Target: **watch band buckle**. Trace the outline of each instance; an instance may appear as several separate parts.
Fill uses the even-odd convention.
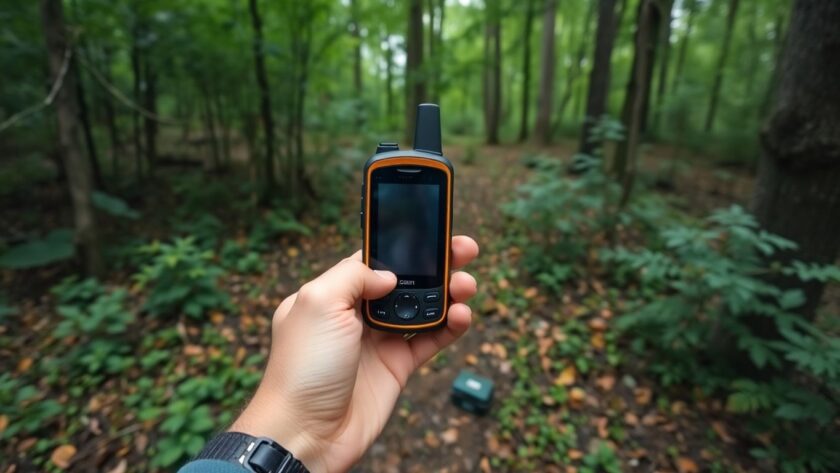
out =
[[[298,471],[296,468],[288,469],[286,468],[295,463],[293,455],[289,452],[279,450],[274,447],[274,441],[268,438],[263,437],[259,437],[249,441],[247,446],[241,456],[237,459],[240,464],[251,472],[258,473],[292,473]]]

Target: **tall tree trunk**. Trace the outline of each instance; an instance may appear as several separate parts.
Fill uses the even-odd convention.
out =
[[[270,90],[265,66],[262,29],[262,22],[258,6],[257,0],[249,0],[249,8],[253,32],[252,48],[254,59],[255,74],[260,96],[260,104],[265,146],[264,165],[265,197],[276,187],[274,168],[274,154],[275,150],[274,135],[274,124],[271,106]]]
[[[581,74],[583,66],[583,62],[586,57],[586,50],[592,22],[592,17],[596,8],[594,3],[590,3],[583,24],[583,32],[579,35],[576,34],[572,37],[579,36],[578,46],[571,67],[568,71],[566,77],[566,83],[564,87],[564,92],[557,111],[557,125],[559,126],[563,121],[568,104],[575,94],[575,88],[576,82]]]
[[[387,122],[390,128],[391,120],[394,114],[393,76],[393,51],[390,40],[390,35],[386,35],[385,48],[384,55],[385,53],[386,69],[386,110]]]
[[[498,131],[500,118],[501,100],[501,27],[498,0],[488,0],[485,38],[484,93],[484,101],[486,140],[488,144],[498,144]]]
[[[360,29],[359,12],[358,0],[350,0],[350,8],[351,16],[350,29],[353,40],[353,85],[356,102],[356,124],[359,129],[364,125],[364,111],[362,61],[362,41]]]
[[[117,177],[119,173],[118,158],[122,150],[117,123],[117,116],[110,94],[101,94],[104,109],[110,144],[110,153],[112,172],[113,176]],[[103,61],[102,70],[107,81],[111,83],[111,53],[106,47],[103,51]]]
[[[782,256],[787,261],[794,259],[823,264],[834,264],[840,250],[840,148],[840,90],[837,86],[837,79],[840,75],[840,57],[837,52],[840,41],[840,2],[833,0],[795,0],[786,45],[779,68],[778,91],[772,111],[761,133],[762,152],[752,208],[762,228],[798,243],[800,249]],[[785,288],[803,288],[807,299],[805,306],[797,311],[804,317],[813,319],[825,285],[817,280],[806,283],[786,277],[775,281]]]
[[[147,56],[143,62],[144,83],[143,92],[143,105],[146,110],[156,115],[157,111],[157,75],[151,60]],[[145,149],[146,153],[147,166],[150,174],[154,172],[157,159],[157,139],[158,125],[156,120],[151,116],[145,114],[144,119]]]
[[[689,43],[693,28],[696,16],[696,11],[698,7],[698,0],[686,0],[686,28],[679,46],[678,54],[674,78],[672,82],[672,94],[676,94],[682,81],[683,72]]]
[[[437,75],[439,68],[439,59],[436,55],[436,17],[435,13],[436,5],[436,0],[428,0],[427,4],[428,18],[428,55],[427,68],[429,73],[427,75],[427,85],[429,98],[433,103],[435,100],[435,90],[438,79]]]
[[[624,206],[629,200],[635,179],[637,155],[641,132],[641,122],[643,118],[643,109],[646,99],[645,95],[649,92],[650,71],[649,62],[651,58],[650,49],[654,47],[656,36],[653,31],[659,13],[654,0],[640,0],[637,17],[637,28],[635,36],[634,57],[631,75],[622,111],[622,119],[626,132],[626,137],[617,148],[613,167],[613,171],[622,187],[620,207]]]
[[[522,68],[522,76],[523,74],[520,125],[518,139],[519,142],[524,142],[528,136],[528,124],[530,111],[529,109],[531,98],[530,90],[531,86],[531,41],[535,11],[534,0],[526,0],[526,11],[523,36],[523,46],[522,57],[523,61]]]
[[[221,159],[218,139],[216,130],[216,126],[212,109],[211,96],[207,83],[201,77],[200,82],[201,100],[206,131],[209,133],[209,141],[211,152],[211,156],[212,160],[210,168],[214,171],[218,171],[220,168]]]
[[[595,154],[602,144],[593,140],[592,129],[606,112],[611,72],[611,57],[615,39],[617,25],[615,11],[616,0],[599,0],[599,8],[593,64],[590,74],[586,106],[586,114],[582,130],[579,147],[580,153],[590,155]]]
[[[41,0],[41,19],[46,41],[50,74],[53,82],[63,76],[63,84],[56,97],[55,103],[58,119],[59,143],[61,156],[67,175],[67,180],[74,212],[75,238],[82,255],[87,274],[102,277],[105,268],[101,253],[95,212],[91,201],[92,185],[92,175],[90,163],[81,151],[78,140],[77,117],[78,100],[74,74],[65,72],[65,56],[71,46],[67,39],[61,0]]]
[[[710,132],[713,127],[719,101],[719,97],[723,82],[724,75],[724,71],[729,53],[739,4],[739,0],[730,0],[725,33],[716,68],[704,129],[706,132]]]
[[[406,105],[405,109],[406,125],[406,134],[405,141],[410,143],[413,139],[413,134],[415,123],[417,105],[425,101],[425,78],[422,70],[423,66],[423,8],[422,0],[409,0],[407,46],[405,82],[406,86]]]
[[[549,144],[552,138],[551,113],[553,106],[554,72],[555,62],[555,38],[556,0],[546,0],[544,5],[541,59],[541,69],[535,128],[535,135],[541,144]]]
[[[655,133],[660,130],[662,113],[664,108],[665,94],[667,88],[668,74],[671,45],[670,39],[672,30],[671,25],[673,18],[673,0],[663,0],[664,7],[660,29],[659,47],[659,66],[657,84],[657,90],[653,123]]]
[[[141,85],[142,85],[140,52],[138,43],[139,37],[138,25],[134,25],[132,32],[132,40],[130,57],[133,77],[133,97],[134,103],[141,103]],[[135,109],[132,113],[132,124],[135,165],[135,174],[137,179],[142,178],[142,158],[143,154],[142,150],[141,139],[140,113]]]
[[[95,189],[104,189],[104,184],[95,141],[93,134],[92,125],[81,74],[77,62],[73,62],[73,73],[75,81],[76,92],[76,96],[78,100],[78,118],[81,123],[86,146],[90,160]],[[78,48],[77,52],[82,49]]]

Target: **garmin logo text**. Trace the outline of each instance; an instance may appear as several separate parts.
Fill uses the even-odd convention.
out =
[[[415,281],[413,280],[399,280],[399,285],[404,286],[413,286],[415,285]]]

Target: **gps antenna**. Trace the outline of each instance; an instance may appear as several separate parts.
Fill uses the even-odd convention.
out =
[[[414,144],[414,149],[418,151],[428,152],[442,156],[440,113],[438,104],[425,103],[418,105],[415,125]]]

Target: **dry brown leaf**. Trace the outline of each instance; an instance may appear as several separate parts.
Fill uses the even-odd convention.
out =
[[[489,354],[494,351],[494,347],[491,343],[487,342],[485,342],[481,344],[480,348],[480,352],[483,354]]]
[[[451,445],[457,442],[459,436],[459,432],[457,428],[452,427],[443,432],[440,437],[445,444]]]
[[[183,347],[183,354],[187,356],[200,356],[204,353],[204,349],[201,345],[190,344]]]
[[[730,444],[735,443],[736,440],[730,435],[724,423],[720,421],[713,421],[711,424],[713,429],[720,438],[726,443]]]
[[[634,396],[637,404],[643,406],[649,404],[652,398],[652,389],[644,387],[639,387],[634,390]]]
[[[287,250],[287,255],[291,258],[296,258],[299,254],[300,253],[297,247],[289,247]]]
[[[525,290],[523,294],[524,298],[528,299],[532,299],[538,295],[538,289],[535,287],[530,287]]]
[[[591,335],[590,342],[592,347],[599,351],[604,349],[605,345],[605,341],[604,336],[602,332],[597,332]]]
[[[25,439],[18,443],[17,447],[18,453],[24,453],[33,447],[37,443],[38,439],[35,437],[30,437]]]
[[[107,471],[107,473],[125,473],[127,469],[127,461],[126,459],[122,459],[115,467]]]
[[[76,454],[77,450],[75,446],[71,444],[66,444],[58,447],[53,451],[50,457],[51,461],[60,469],[64,469],[68,468],[74,455]]]
[[[624,416],[624,421],[627,425],[631,426],[635,426],[638,425],[639,421],[638,416],[634,413],[630,412],[626,412]]]
[[[538,338],[538,352],[541,356],[545,356],[548,352],[551,347],[555,342],[550,338]]]
[[[600,332],[607,330],[607,324],[602,318],[597,317],[589,320],[589,326],[592,330]]]
[[[28,371],[31,367],[33,363],[33,359],[30,357],[24,357],[19,360],[17,367],[17,371],[20,373],[24,373]]]
[[[594,423],[597,428],[598,436],[603,439],[606,439],[608,436],[608,429],[607,431],[608,419],[605,417],[599,417],[594,419]]]
[[[475,365],[478,363],[478,359],[476,355],[472,354],[467,354],[465,357],[465,362],[469,365]]]
[[[508,357],[508,353],[507,349],[504,344],[500,343],[495,343],[497,344],[493,345],[493,350],[495,354],[498,358],[502,360],[506,360]]]
[[[569,393],[569,397],[570,405],[575,408],[582,407],[583,403],[586,398],[586,392],[582,388],[576,387],[571,389]]]
[[[555,384],[558,385],[569,386],[575,383],[577,374],[576,370],[574,365],[570,365],[563,369],[561,373],[555,380]]]
[[[585,454],[581,451],[576,449],[569,449],[567,453],[569,459],[573,460],[577,460],[581,459],[584,455]]]
[[[438,448],[440,445],[440,441],[438,437],[431,431],[427,431],[424,437],[424,441],[426,445],[430,448]]]
[[[615,377],[611,375],[603,375],[605,376],[598,377],[595,382],[596,386],[603,391],[607,392],[611,391],[615,383]]]
[[[503,278],[499,280],[497,284],[500,289],[507,289],[510,287],[510,283],[509,282],[506,278]]]
[[[554,406],[556,403],[556,401],[552,396],[548,395],[543,395],[542,400],[543,404],[547,406]]]
[[[679,457],[676,461],[676,465],[679,473],[698,473],[699,469],[697,465],[691,458],[685,457]]]

